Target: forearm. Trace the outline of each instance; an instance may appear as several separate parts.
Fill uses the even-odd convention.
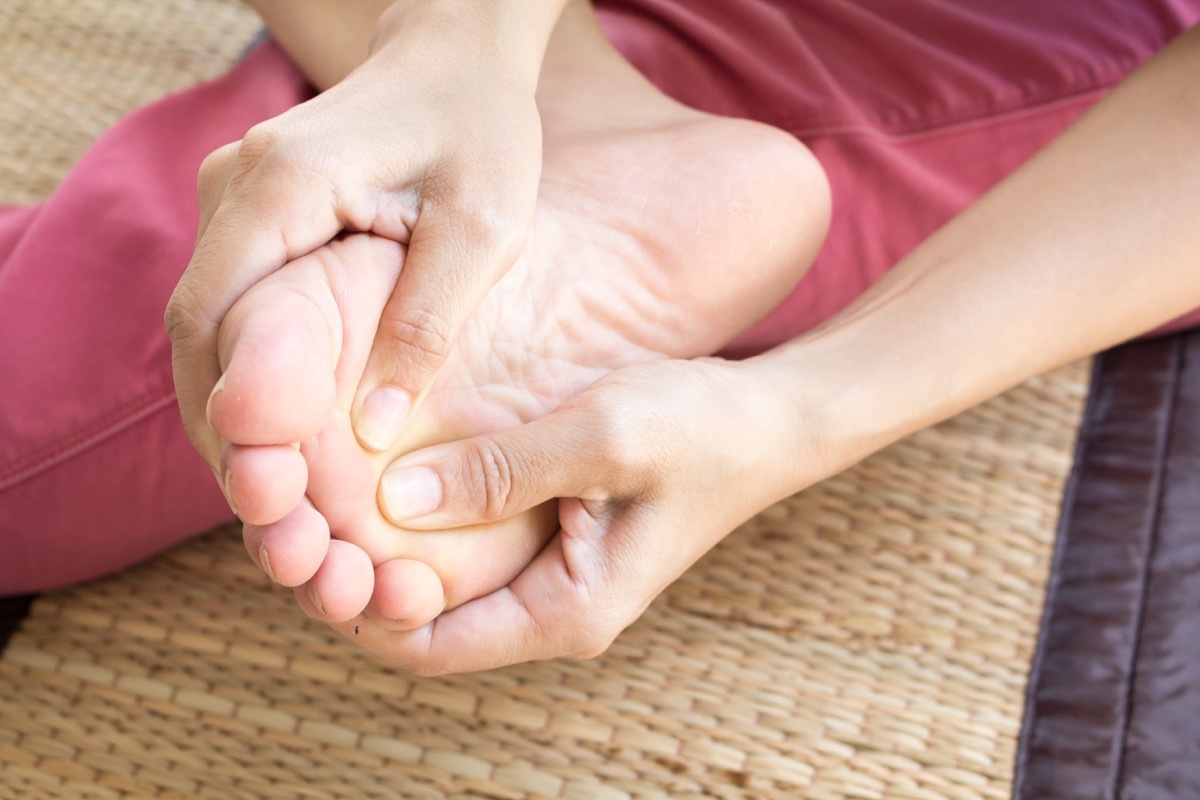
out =
[[[1200,83],[1200,28],[1188,32],[1103,100],[1055,142],[923,244],[853,306],[817,330],[758,358],[755,364],[789,395],[812,407],[828,409],[814,416],[838,440],[827,468],[838,469],[918,429],[936,423],[1037,374],[1142,333],[1200,305]]]
[[[473,46],[481,51],[492,51],[512,63],[519,76],[535,84],[549,37],[567,0],[359,0],[349,3],[332,0],[246,0],[263,18],[272,35],[321,91],[339,82],[376,50],[395,38],[398,32],[422,25],[428,32],[420,35],[435,43],[446,29],[474,30]]]
[[[355,0],[349,3],[332,0],[246,0],[261,17],[273,36],[315,86],[323,90],[339,82],[366,58],[381,14],[392,4],[393,0]]]

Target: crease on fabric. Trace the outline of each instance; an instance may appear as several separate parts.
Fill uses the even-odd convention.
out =
[[[175,402],[175,392],[157,389],[148,400],[146,394],[133,400],[96,421],[73,431],[36,451],[31,456],[16,459],[0,471],[0,492],[6,491],[40,473],[48,470],[88,449],[94,447]]]

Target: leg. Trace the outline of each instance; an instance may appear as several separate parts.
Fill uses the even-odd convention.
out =
[[[180,432],[170,379],[169,351],[159,311],[187,258],[192,223],[185,209],[161,215],[155,230],[129,221],[146,218],[154,193],[134,192],[96,178],[87,159],[61,192],[39,207],[8,211],[0,221],[0,339],[7,345],[0,349],[0,584],[0,594],[30,591],[85,580],[124,567],[232,517]],[[147,175],[140,187],[154,186],[157,179]]]
[[[192,451],[180,429],[171,380],[169,343],[162,325],[163,307],[193,248],[196,224],[195,173],[204,156],[263,118],[280,112],[308,96],[304,81],[273,47],[261,49],[221,79],[165,99],[128,116],[90,149],[52,197],[37,207],[0,209],[0,392],[0,594],[28,592],[89,579],[129,565],[233,517],[205,466]]]

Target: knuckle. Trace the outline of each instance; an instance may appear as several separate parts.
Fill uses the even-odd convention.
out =
[[[479,191],[465,186],[454,192],[445,208],[448,218],[453,219],[456,232],[460,241],[491,255],[498,260],[512,261],[519,255],[524,245],[526,229],[526,215],[521,214],[517,203],[509,202],[507,198],[489,198]]]
[[[188,342],[196,337],[204,327],[201,314],[197,311],[195,299],[185,283],[181,283],[172,294],[164,312],[164,324],[170,341],[175,345]]]
[[[516,216],[493,205],[484,205],[466,209],[462,219],[469,236],[482,243],[490,249],[504,252],[519,251],[522,242],[521,227]]]
[[[653,465],[653,459],[644,444],[646,440],[636,417],[618,404],[614,403],[601,406],[606,410],[596,415],[594,435],[596,454],[600,462],[613,472],[619,474],[638,473]]]
[[[593,580],[588,591],[574,595],[573,600],[567,604],[570,608],[570,618],[585,622],[572,628],[573,637],[565,651],[574,657],[588,659],[597,658],[605,653],[632,619],[626,612],[626,605],[621,598],[622,593],[615,592],[605,579]]]
[[[603,655],[611,646],[621,631],[621,627],[612,625],[607,618],[602,618],[594,623],[592,627],[583,635],[580,645],[576,651],[576,657],[584,659],[594,659]]]
[[[486,521],[503,518],[511,506],[514,484],[514,467],[508,455],[489,437],[466,441],[465,462],[467,466],[464,485],[470,488],[472,504]]]
[[[577,658],[592,660],[601,657],[609,648],[615,639],[615,637],[611,638],[592,636],[593,641],[585,643],[583,647],[578,653]]]
[[[386,310],[379,323],[378,332],[383,339],[390,341],[403,350],[406,358],[415,362],[422,370],[432,370],[439,366],[448,356],[454,341],[454,328],[439,315],[427,310],[408,308],[393,314]]]
[[[271,120],[254,125],[248,130],[241,141],[238,149],[237,160],[242,163],[258,161],[277,149],[286,137]]]
[[[305,137],[299,136],[285,128],[278,120],[271,120],[252,127],[246,134],[238,148],[232,169],[233,181],[239,183],[253,175],[269,175],[272,182],[301,183],[311,170],[311,163],[316,157],[313,146]]]
[[[235,142],[223,146],[215,150],[203,159],[197,173],[197,185],[201,195],[208,193],[223,183],[230,169],[237,159],[239,144]]]

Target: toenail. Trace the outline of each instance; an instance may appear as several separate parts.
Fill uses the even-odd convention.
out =
[[[259,558],[259,563],[260,567],[274,583],[278,583],[273,571],[267,550],[265,546],[261,544],[258,552]]]
[[[210,468],[219,487],[232,513],[237,517],[237,512],[229,492],[228,483],[227,478],[222,477],[221,473],[214,468]]]
[[[430,468],[421,466],[398,469],[385,472],[381,480],[381,487],[384,503],[388,516],[395,521],[402,521],[425,515],[437,509],[442,499],[442,490],[441,483],[436,472]]]
[[[366,446],[379,451],[387,451],[396,443],[411,408],[411,400],[408,394],[402,390],[391,386],[380,386],[371,392],[364,400],[356,428],[359,437]]]
[[[237,507],[233,498],[231,486],[232,474],[232,470],[227,468],[222,483],[224,492],[227,502],[235,516],[238,515]]]
[[[216,397],[224,388],[226,375],[223,373],[214,386],[207,400],[206,407],[206,419],[210,427],[212,427],[211,411],[213,402]]]
[[[314,584],[310,584],[307,590],[308,596],[310,600],[322,616],[327,615],[316,587]]]

